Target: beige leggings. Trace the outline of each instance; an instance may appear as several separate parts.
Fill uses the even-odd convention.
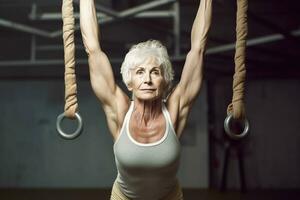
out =
[[[182,190],[178,182],[177,183],[173,190],[165,197],[159,200],[183,200],[183,195]],[[115,181],[112,190],[110,200],[131,200],[127,197],[121,192],[119,184]]]

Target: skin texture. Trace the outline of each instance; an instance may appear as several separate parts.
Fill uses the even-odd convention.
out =
[[[116,85],[111,65],[106,55],[101,48],[99,41],[101,41],[94,3],[94,0],[80,0],[80,21],[81,31],[85,48],[88,55],[91,85],[96,95],[99,100],[106,115],[108,127],[115,141],[117,139],[125,117],[130,105],[130,98]],[[135,68],[131,71],[132,79],[127,88],[134,94],[134,109],[129,124],[130,132],[134,139],[143,143],[155,142],[161,138],[165,129],[165,120],[162,113],[162,104],[163,92],[166,86],[165,82],[161,73],[161,70],[154,57],[149,57],[145,62]],[[203,59],[207,36],[211,21],[211,15],[212,11],[211,0],[201,0],[193,25],[191,33],[191,48],[187,55],[179,84],[175,88],[169,96],[166,103],[173,125],[178,137],[180,137],[182,133],[192,105],[201,88],[203,73]]]
[[[144,143],[154,142],[160,139],[163,135],[166,126],[165,124],[166,122],[162,113],[161,107],[162,105],[162,98],[166,85],[161,69],[155,57],[149,57],[139,66],[131,70],[131,76],[132,78],[130,83],[127,87],[134,95],[135,106],[131,117],[130,122],[129,129],[132,136],[136,141]]]
[[[146,101],[152,101],[159,98],[162,98],[163,93],[166,88],[166,84],[164,78],[162,74],[162,70],[157,61],[155,57],[149,57],[139,66],[138,66],[131,70],[131,78],[132,76],[131,82],[127,85],[128,90],[132,92],[136,98]]]

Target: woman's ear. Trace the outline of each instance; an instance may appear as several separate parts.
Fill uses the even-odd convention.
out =
[[[131,85],[131,83],[127,83],[129,84],[126,84],[128,90],[131,92],[133,89]]]

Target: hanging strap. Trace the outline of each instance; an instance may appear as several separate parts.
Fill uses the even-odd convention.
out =
[[[64,113],[66,117],[71,118],[75,118],[75,112],[77,112],[78,107],[76,94],[77,94],[76,78],[75,71],[75,53],[74,34],[75,20],[73,14],[73,4],[72,0],[63,0],[62,7],[63,29],[64,56],[65,66],[65,72],[64,76],[65,82],[65,104]]]
[[[77,94],[76,78],[75,73],[75,53],[74,34],[75,20],[73,16],[73,7],[72,0],[63,0],[62,7],[63,29],[64,54],[65,66],[65,104],[64,113],[60,114],[57,118],[56,123],[56,128],[60,136],[66,139],[73,139],[77,137],[81,134],[83,126],[82,119],[80,115],[77,111],[78,107],[76,94]],[[67,133],[63,131],[61,126],[62,122],[65,117],[72,119],[77,119],[78,123],[76,130],[72,133]]]
[[[243,98],[244,100],[244,95],[246,72],[245,62],[246,48],[246,39],[248,31],[247,22],[247,16],[248,0],[237,0],[236,29],[236,39],[235,64],[235,73],[233,77],[233,94],[232,101],[229,105],[227,109],[227,115],[233,115],[233,119],[245,119],[245,108]]]

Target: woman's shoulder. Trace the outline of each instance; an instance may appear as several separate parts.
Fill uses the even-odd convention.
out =
[[[120,97],[118,98],[110,100],[113,101],[107,106],[106,106],[102,104],[103,109],[105,113],[108,127],[112,135],[115,137],[117,136],[123,124],[126,114],[128,111],[130,107],[131,102],[129,98],[124,98]]]
[[[124,119],[126,115],[129,110],[131,105],[132,105],[132,101],[128,98],[129,99],[125,99],[122,101],[117,102],[117,108],[116,112],[118,120],[118,125],[121,126],[122,126]]]

